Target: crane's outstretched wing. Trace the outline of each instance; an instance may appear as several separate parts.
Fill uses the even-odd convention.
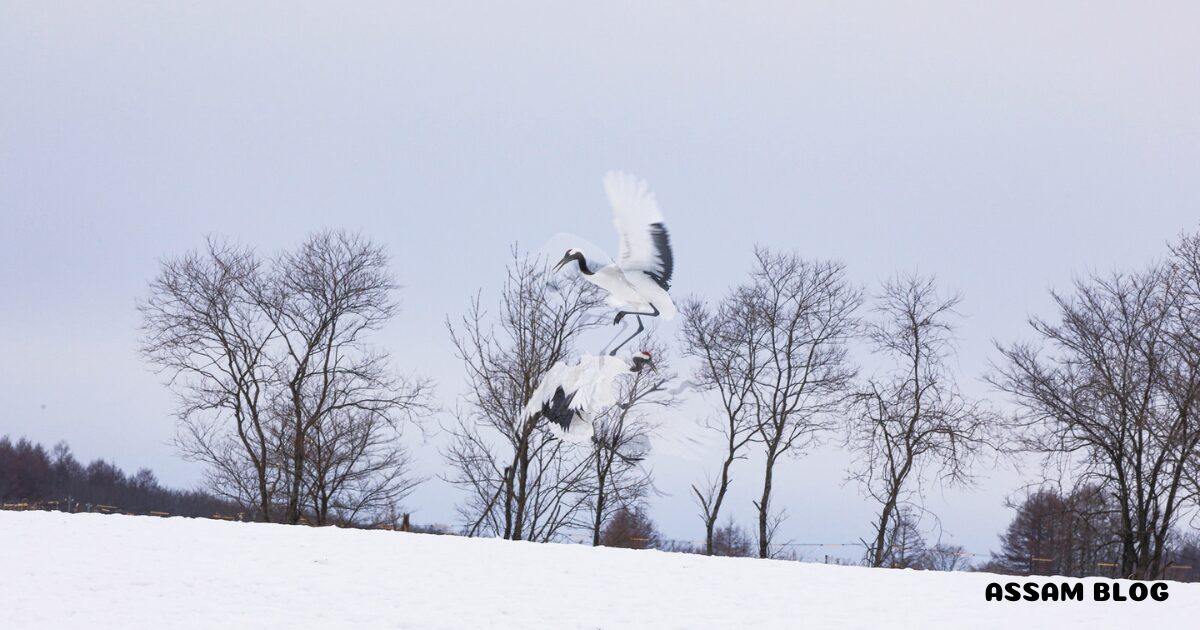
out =
[[[619,235],[618,264],[623,271],[640,271],[650,276],[664,290],[669,290],[673,271],[673,256],[668,235],[655,195],[650,191],[646,182],[632,175],[619,172],[609,172],[604,179],[604,186],[614,214],[614,224]]]

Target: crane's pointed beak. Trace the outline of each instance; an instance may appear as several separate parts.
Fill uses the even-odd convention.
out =
[[[568,254],[563,257],[555,266],[552,272],[556,273],[573,258]]]
[[[652,371],[657,372],[658,368],[651,359],[636,358],[634,364],[629,370],[636,373],[642,372],[644,368],[649,367]]]

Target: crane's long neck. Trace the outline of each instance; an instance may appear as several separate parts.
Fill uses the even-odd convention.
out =
[[[573,258],[576,262],[578,266],[581,273],[589,276],[594,274],[588,267],[585,261],[584,254],[578,252],[573,255]]]

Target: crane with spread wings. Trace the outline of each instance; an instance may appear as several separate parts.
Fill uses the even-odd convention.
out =
[[[622,172],[609,172],[604,179],[604,187],[613,211],[614,223],[619,236],[619,254],[615,262],[598,265],[588,260],[581,249],[571,247],[555,267],[555,272],[574,260],[582,277],[606,292],[608,305],[617,310],[613,325],[619,324],[626,315],[634,315],[639,326],[634,333],[610,352],[610,356],[644,331],[643,316],[670,319],[675,315],[676,309],[669,294],[674,268],[674,262],[669,236],[656,198],[644,180]]]

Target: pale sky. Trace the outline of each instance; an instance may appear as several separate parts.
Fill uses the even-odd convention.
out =
[[[990,343],[1028,337],[1027,314],[1050,314],[1047,290],[1089,270],[1139,265],[1163,254],[1165,241],[1197,225],[1200,190],[1200,11],[1194,3],[816,3],[784,2],[424,3],[0,2],[0,348],[0,434],[69,443],[82,458],[107,457],[128,470],[148,465],[169,485],[196,484],[200,468],[175,456],[171,397],[136,352],[139,299],[161,259],[201,245],[207,233],[232,237],[270,254],[325,226],[360,230],[390,248],[405,309],[379,340],[403,370],[419,370],[437,380],[441,404],[453,407],[464,381],[441,322],[463,312],[477,288],[494,298],[512,242],[535,248],[556,232],[573,231],[610,248],[616,244],[599,178],[613,167],[643,175],[657,193],[676,249],[675,295],[717,296],[747,271],[755,242],[846,262],[853,278],[871,287],[898,269],[932,273],[964,295],[959,362],[964,391],[1005,403],[978,380],[995,354]],[[844,479],[849,457],[831,444],[784,466],[777,498],[790,514],[780,539],[798,542],[850,542],[869,534],[870,507]],[[985,553],[1010,517],[1002,499],[1037,471],[985,470],[977,488],[930,496],[948,541]],[[695,539],[702,533],[687,487],[717,465],[718,454],[671,448],[667,438],[652,462],[659,479],[653,515],[668,536]],[[453,522],[457,493],[435,479],[409,501],[418,522]],[[732,514],[748,526],[761,474],[754,460],[736,470]],[[436,438],[416,450],[422,471],[439,471]],[[671,416],[671,430],[688,433],[692,416]]]

